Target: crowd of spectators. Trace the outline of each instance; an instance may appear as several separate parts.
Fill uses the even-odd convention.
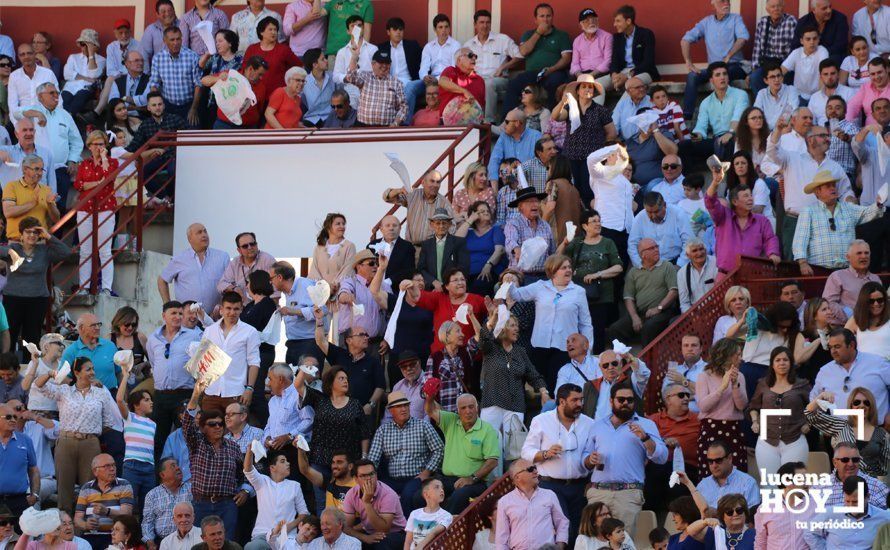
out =
[[[605,31],[594,8],[581,10],[575,37],[553,25],[554,5],[535,5],[533,26],[518,39],[492,31],[492,14],[482,9],[473,15],[474,36],[461,45],[443,13],[431,19],[436,38],[421,46],[397,16],[386,22],[387,42],[370,43],[374,12],[370,0],[294,0],[280,13],[255,0],[231,18],[207,0],[177,16],[172,0],[157,0],[155,20],[136,41],[129,20],[117,20],[103,57],[98,31],[84,28],[64,66],[45,31],[18,45],[0,34],[0,169],[6,237],[0,330],[0,544],[20,549],[173,550],[422,549],[504,473],[514,490],[478,510],[488,526],[475,537],[474,549],[602,548],[885,549],[890,545],[890,305],[880,276],[890,261],[890,224],[884,214],[890,170],[890,9],[873,0],[851,15],[832,8],[830,0],[811,0],[809,13],[798,19],[770,0],[752,35],[727,0],[710,0],[713,12],[684,33],[679,46],[689,72],[682,100],[672,101],[655,65],[656,37],[629,4],[610,14],[615,34]],[[307,277],[263,250],[257,234],[246,227],[234,240],[235,254],[216,248],[200,222],[187,227],[188,247],[174,256],[157,279],[163,324],[140,329],[137,309],[121,307],[107,329],[93,313],[81,314],[71,337],[44,331],[49,267],[75,250],[49,231],[66,210],[77,209],[81,291],[113,295],[112,235],[137,203],[102,184],[136,153],[174,179],[173,150],[142,148],[158,130],[449,125],[489,122],[496,141],[488,158],[472,163],[448,193],[438,170],[424,172],[418,189],[386,188],[381,201],[405,210],[383,218],[371,243],[348,239],[346,215],[329,212],[321,224]],[[704,333],[685,333],[667,365],[647,365],[636,354],[738,267],[740,255],[796,264],[802,279],[782,281],[767,308],[755,309],[749,289],[732,285],[720,298],[726,314]],[[830,480],[827,510],[796,512],[762,503],[761,488],[783,491],[791,503],[805,487],[794,474],[818,473]],[[211,343],[231,360],[218,378],[196,380],[185,368]],[[40,538],[18,533],[18,518],[31,506],[60,510]],[[255,97],[234,108],[212,89],[238,85]],[[636,528],[642,510],[656,511],[660,527],[640,537]],[[707,68],[692,63],[691,44],[706,44]],[[151,189],[148,205],[173,197],[173,185]],[[827,275],[822,296],[805,296],[814,275]],[[285,335],[285,361],[275,363],[276,329]],[[813,457],[825,452],[831,461],[819,471]],[[646,402],[657,380],[660,403]],[[76,197],[102,187],[88,202]],[[841,503],[860,511],[834,512]]]

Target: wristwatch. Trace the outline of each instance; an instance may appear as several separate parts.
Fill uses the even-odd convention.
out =
[[[657,308],[659,311],[663,311],[663,307],[660,305],[658,305]]]
[[[646,442],[650,440],[651,438],[651,436],[647,433],[645,438],[642,438],[641,440],[642,442]]]
[[[477,483],[481,480],[474,474],[470,476],[473,483]]]

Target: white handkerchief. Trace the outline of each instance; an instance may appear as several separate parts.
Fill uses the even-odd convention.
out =
[[[265,448],[261,441],[255,439],[251,443],[251,449],[254,455],[254,461],[258,461],[261,460],[267,456]]]
[[[580,107],[575,97],[569,93],[567,99],[567,103],[569,110],[570,134],[575,132],[581,125],[580,116]]]
[[[499,288],[494,297],[496,299],[501,299],[506,300],[509,295],[509,290],[513,283],[509,281],[502,284]]]
[[[316,377],[318,373],[318,367],[313,365],[299,365],[298,369],[308,375],[314,377]]]
[[[352,306],[352,313],[354,317],[359,317],[364,315],[365,313],[365,308],[363,304],[355,304],[355,302]]]
[[[675,470],[670,476],[669,481],[669,487],[672,488],[680,483],[678,474]]]
[[[278,550],[286,550],[288,546],[289,539],[288,534],[287,525],[285,522],[281,527],[278,536],[277,540]]]
[[[369,246],[374,251],[376,255],[385,257],[389,258],[392,249],[391,245],[382,240]]]
[[[622,354],[630,352],[631,348],[627,346],[615,338],[612,343],[612,350],[617,354]]]
[[[825,400],[817,399],[817,404],[824,412],[828,412],[832,413],[836,407],[836,405]]]
[[[295,440],[296,446],[306,452],[309,452],[310,448],[308,442],[302,434],[298,434]]]
[[[55,384],[62,384],[67,376],[71,373],[71,366],[66,360],[60,367],[57,373],[54,378]]]
[[[307,292],[314,306],[320,308],[324,306],[330,298],[331,292],[330,285],[323,279],[316,282],[313,286],[308,288]]]
[[[679,445],[674,450],[672,466],[674,472],[685,472],[685,461],[682,449]]]
[[[357,25],[353,27],[351,33],[352,39],[354,44],[358,45],[360,39],[362,34],[363,30],[362,26]]]
[[[516,167],[516,172],[518,183],[518,189],[522,189],[530,186],[526,177],[523,167],[521,165]]]
[[[213,31],[213,22],[206,20],[199,23],[193,27],[198,33],[205,45],[210,55],[213,55],[217,53],[215,43],[215,39]]]
[[[887,187],[890,186],[890,182],[885,182],[879,189],[877,192],[877,202],[883,205],[886,205],[888,197],[890,194],[890,188]],[[881,166],[886,166],[886,162]],[[882,170],[882,177],[884,174]]]
[[[406,194],[410,193],[412,184],[408,170],[406,166],[397,153],[384,153],[386,157],[390,160],[390,168],[398,175]]]
[[[510,317],[510,313],[508,309],[505,304],[499,304],[497,311],[497,320],[494,328],[493,329],[493,335],[497,338],[505,326]]]
[[[19,524],[22,532],[32,538],[44,535],[52,532],[59,528],[61,523],[58,509],[51,509],[40,511],[36,509],[32,506],[25,510],[20,517]]]
[[[200,309],[203,308],[203,304],[200,302],[195,302],[190,305],[189,308],[191,312],[196,312]]]
[[[460,323],[465,325],[469,324],[468,317],[468,304],[464,303],[458,307],[455,313],[454,320]]]
[[[516,266],[519,271],[530,271],[547,252],[549,244],[541,237],[534,237],[524,241],[521,246],[520,251],[520,257]]]
[[[398,318],[405,298],[405,291],[400,291],[397,298],[392,314],[389,319],[387,325],[384,336],[384,339],[391,348],[394,348],[394,339],[396,331]]]
[[[657,122],[659,117],[658,113],[650,109],[640,114],[632,116],[627,119],[627,123],[635,125],[643,132],[648,132],[648,131],[652,124]]]
[[[576,225],[570,221],[565,222],[566,234],[566,239],[571,242],[574,239],[577,229]]]
[[[36,345],[32,343],[23,340],[23,344],[24,346],[28,351],[30,355],[36,355],[40,356],[41,355]]]
[[[716,155],[712,155],[706,159],[706,163],[709,169],[713,171],[719,169],[724,173],[728,170],[729,166],[729,162],[722,162]]]
[[[113,357],[113,362],[120,367],[125,370],[129,371],[133,367],[134,358],[132,350],[120,350],[115,353]]]
[[[10,248],[9,251],[9,256],[13,263],[9,267],[10,272],[15,272],[21,266],[25,259],[17,253],[14,249]]]

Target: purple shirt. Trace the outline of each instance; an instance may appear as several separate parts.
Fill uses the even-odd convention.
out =
[[[573,41],[572,54],[572,60],[569,72],[574,75],[584,71],[592,71],[597,74],[609,72],[613,46],[613,35],[599,28],[591,41],[583,32]]]
[[[738,225],[736,212],[720,202],[716,196],[706,196],[704,199],[705,205],[714,223],[716,240],[715,251],[718,269],[727,273],[736,267],[738,254],[764,258],[773,255],[780,255],[779,242],[768,219],[760,214],[750,213],[747,226],[743,229]]]
[[[176,300],[181,302],[191,300],[201,303],[205,312],[210,313],[220,300],[220,295],[217,286],[229,262],[228,254],[218,249],[208,248],[203,263],[200,262],[196,253],[192,248],[188,248],[174,256],[161,274],[162,279],[168,283],[175,282],[174,291]]]
[[[394,516],[389,533],[403,531],[407,522],[402,510],[398,494],[384,483],[378,481],[376,491],[371,504],[378,514],[390,514]],[[342,512],[347,515],[353,514],[358,516],[362,527],[367,534],[375,534],[375,529],[368,520],[365,505],[361,498],[361,484],[351,488],[344,497],[342,505]]]
[[[295,33],[292,29],[293,25],[310,13],[313,8],[313,2],[304,0],[295,0],[286,7],[283,22],[284,35],[289,38],[289,46],[296,56],[302,56],[308,49],[321,48],[324,52],[325,45],[327,22],[326,18],[322,17],[308,23]]]
[[[868,272],[863,276],[859,276],[851,266],[850,267],[832,272],[826,281],[822,296],[830,302],[837,303],[843,306],[851,309],[855,307],[859,292],[866,282],[874,282],[881,283],[881,278],[872,273]]]
[[[201,17],[196,8],[194,8],[186,12],[179,21],[179,28],[181,29],[183,37],[183,46],[192,50],[200,56],[208,51],[206,46],[195,28],[196,25],[205,20],[212,22],[212,33],[214,37],[216,32],[221,29],[227,29],[229,26],[229,19],[223,11],[215,7],[211,7],[209,12],[205,18]]]
[[[498,503],[497,515],[496,550],[522,550],[539,548],[547,544],[560,543],[568,543],[569,521],[562,511],[556,494],[549,489],[537,488],[530,499],[519,489],[515,489],[501,498]]]
[[[341,286],[338,296],[346,291],[354,296],[353,304],[360,304],[364,306],[364,315],[354,316],[351,306],[338,304],[338,330],[340,334],[352,327],[360,327],[365,329],[371,338],[382,335],[385,329],[385,318],[368,286],[369,282],[357,274],[341,280]],[[390,293],[390,286],[385,280],[380,289]]]
[[[424,420],[427,418],[424,408],[424,397],[421,391],[422,389],[421,377],[420,375],[412,386],[406,379],[402,379],[393,386],[392,392],[400,391],[404,393],[410,403],[410,416],[419,420]],[[385,412],[385,419],[392,419],[391,411],[388,408]]]

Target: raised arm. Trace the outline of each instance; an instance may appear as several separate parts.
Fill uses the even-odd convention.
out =
[[[116,394],[116,402],[121,415],[125,420],[128,419],[129,411],[127,401],[127,386],[126,382],[124,382],[119,384]],[[121,372],[127,372],[125,369]]]
[[[320,349],[324,355],[327,355],[329,350],[329,344],[325,334],[323,318],[323,313],[320,308],[315,307],[313,310],[313,314],[315,318],[315,338],[316,344]]]
[[[435,396],[429,395],[425,395],[424,410],[427,415],[434,423],[438,425],[440,420],[440,413],[439,415],[440,408],[439,404],[435,400]]]

